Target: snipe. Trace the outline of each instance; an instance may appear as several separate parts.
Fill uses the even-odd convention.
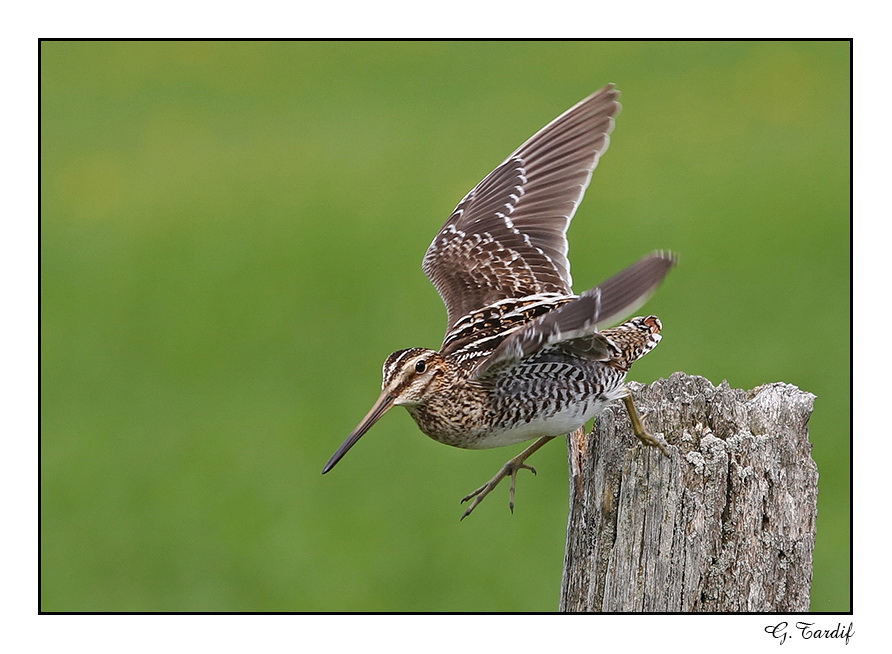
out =
[[[664,440],[646,433],[624,382],[632,363],[653,349],[661,338],[661,324],[657,316],[635,317],[611,329],[598,330],[625,317],[645,302],[677,260],[670,253],[654,252],[582,295],[572,295],[566,231],[601,155],[606,151],[620,104],[612,83],[575,105],[532,136],[461,200],[426,252],[422,266],[444,301],[448,314],[446,334],[439,351],[416,347],[395,352],[384,361],[382,393],[365,417],[325,465],[326,474],[387,410],[396,405],[405,406],[423,433],[440,442],[467,450],[498,447],[538,438],[536,442],[506,464],[489,482],[461,501],[474,500],[461,518],[465,518],[503,478],[511,476],[510,505],[512,509],[517,471],[528,467],[526,459],[553,437],[575,431],[612,401],[623,398],[638,438],[667,452]]]

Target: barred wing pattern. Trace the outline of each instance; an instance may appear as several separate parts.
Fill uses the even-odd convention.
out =
[[[479,378],[496,369],[502,369],[550,346],[560,344],[573,353],[593,359],[608,360],[619,350],[598,334],[598,326],[611,325],[629,315],[645,303],[677,262],[677,256],[667,252],[654,252],[610,278],[598,286],[583,293],[579,297],[528,323],[508,336],[476,370],[474,376]]]
[[[423,261],[424,272],[436,287],[447,308],[447,333],[463,315],[502,299],[523,297],[541,293],[571,294],[571,279],[566,231],[589,183],[600,156],[607,150],[615,116],[620,111],[619,94],[612,83],[580,102],[547,125],[521,146],[463,198],[429,247]]]

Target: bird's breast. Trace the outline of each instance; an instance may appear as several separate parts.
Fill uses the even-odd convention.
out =
[[[558,436],[572,432],[600,413],[608,403],[623,396],[625,392],[622,382],[625,374],[612,373],[611,384],[596,385],[584,380],[575,385],[567,383],[567,379],[504,380],[489,388],[478,387],[472,384],[462,384],[431,397],[425,403],[406,407],[422,432],[438,442],[465,449],[485,449],[506,446],[545,436]]]

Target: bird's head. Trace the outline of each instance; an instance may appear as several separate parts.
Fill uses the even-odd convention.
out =
[[[346,453],[392,406],[408,406],[421,404],[440,383],[447,366],[444,357],[437,352],[426,348],[410,348],[395,352],[388,357],[383,366],[382,393],[367,414],[330,459],[323,469],[323,474],[331,470]]]

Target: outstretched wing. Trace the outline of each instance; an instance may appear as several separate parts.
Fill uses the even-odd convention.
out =
[[[615,348],[598,334],[598,327],[612,324],[626,317],[646,302],[677,261],[677,256],[667,252],[654,252],[571,301],[530,322],[507,337],[475,371],[475,377],[480,378],[493,369],[511,365],[544,348],[556,345],[579,356],[603,360],[613,357],[616,353]]]
[[[590,181],[592,173],[601,155],[607,150],[615,116],[620,111],[619,92],[611,84],[578,103],[543,128],[521,146],[463,198],[429,247],[423,261],[423,269],[442,297],[448,312],[448,332],[462,315],[505,298],[522,297],[544,292],[570,293],[572,285],[566,231]]]

